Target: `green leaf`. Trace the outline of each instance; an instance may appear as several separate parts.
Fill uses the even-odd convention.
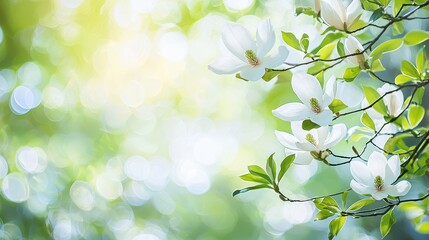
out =
[[[406,60],[403,60],[401,63],[401,70],[402,74],[406,75],[415,79],[419,79],[420,78],[420,74],[414,65],[410,62]]]
[[[284,42],[293,48],[297,50],[302,52],[302,49],[299,41],[293,33],[289,32],[282,32],[282,37]]]
[[[416,227],[416,230],[420,233],[425,234],[429,234],[429,222],[424,222],[420,224]]]
[[[300,43],[302,47],[303,50],[304,48],[304,52],[307,52],[309,44],[309,38],[308,34],[304,33],[301,38]]]
[[[403,33],[405,29],[404,26],[404,25],[402,21],[398,22],[393,23],[392,30],[393,35],[395,35],[395,36]]]
[[[293,162],[295,158],[295,154],[287,156],[283,161],[282,161],[279,173],[278,174],[278,182],[280,182],[284,175],[287,171]]]
[[[328,237],[330,240],[334,238],[334,236],[338,235],[339,231],[341,230],[345,223],[347,218],[343,216],[344,217],[339,217],[335,219],[334,219],[330,222],[329,227],[330,232],[328,236]]]
[[[269,185],[265,184],[261,184],[259,185],[253,186],[237,190],[236,189],[233,193],[233,197],[239,194],[241,194],[249,191],[258,189],[267,188],[271,189],[271,187]]]
[[[273,158],[274,154],[275,153],[271,154],[267,160],[266,165],[266,171],[269,175],[272,180],[272,182],[275,182],[276,176],[276,164],[274,159]]]
[[[306,121],[305,119],[302,123],[302,128],[307,131],[308,131],[315,128],[319,128],[320,126],[317,124],[308,119]]]
[[[272,181],[271,179],[265,171],[264,169],[256,165],[249,165],[248,168],[249,172],[253,175],[261,177],[265,179],[270,183],[272,183]]]
[[[407,33],[404,37],[404,43],[407,45],[411,46],[416,45],[425,41],[429,39],[429,32],[421,30],[415,30]]]
[[[265,73],[262,77],[262,79],[267,82],[268,82],[283,72],[281,71],[274,71],[270,69],[266,69],[266,71]]]
[[[366,26],[367,24],[368,23],[361,19],[358,20],[353,22],[347,29],[349,31],[354,31],[362,28]]]
[[[417,89],[412,100],[417,104],[420,105],[422,104],[423,98],[425,92],[425,88],[423,87],[421,87]]]
[[[330,43],[321,48],[316,54],[320,56],[320,59],[327,59],[331,54],[333,50],[336,46],[336,43],[334,42],[332,43]]]
[[[423,73],[425,69],[426,57],[425,52],[426,48],[424,47],[418,52],[416,60],[416,65],[418,72]]]
[[[346,211],[356,211],[368,205],[372,204],[375,200],[371,198],[366,198],[368,199],[362,199],[352,204]]]
[[[255,182],[259,183],[270,184],[270,182],[264,178],[257,176],[254,175],[250,173],[246,173],[248,174],[241,175],[240,178],[245,181]]]
[[[372,61],[371,66],[371,71],[373,72],[377,72],[384,71],[385,69],[380,60],[381,59],[377,59],[377,60]]]
[[[315,18],[317,17],[317,13],[312,9],[314,8],[307,8],[301,7],[297,7],[295,12],[297,16],[301,14],[303,14],[314,17]]]
[[[337,44],[337,51],[340,57],[341,56],[345,56],[344,44],[342,42],[338,41]]]
[[[345,191],[344,193],[343,191],[342,198],[342,208],[344,208],[346,204],[347,200],[347,197],[349,193],[349,191]]]
[[[326,210],[325,209],[320,211],[316,214],[316,220],[323,220],[330,217],[334,215],[336,213],[330,212],[332,211]]]
[[[417,105],[411,105],[409,108],[408,114],[408,118],[410,126],[410,128],[413,128],[417,126],[422,120],[424,116],[425,112],[425,108],[421,106]]]
[[[396,221],[393,211],[395,209],[393,208],[390,210],[385,214],[381,217],[380,226],[380,231],[383,239],[388,233],[389,233],[392,226]]]
[[[377,46],[370,54],[370,57],[372,57],[373,61],[380,58],[384,53],[386,53],[394,51],[398,49],[402,46],[403,40],[402,42],[402,38],[397,38],[399,39],[394,39],[386,41]]]
[[[362,115],[360,121],[361,119],[362,124],[375,131],[375,126],[374,122],[370,116],[365,112]]]
[[[383,8],[378,8],[378,9],[374,11],[370,17],[369,22],[373,22],[380,18],[383,14],[384,10]]]
[[[366,86],[362,86],[363,91],[366,98],[370,106],[372,104],[380,98],[380,96],[378,92],[374,89],[372,87]],[[387,111],[386,107],[383,102],[383,100],[380,100],[372,106],[378,112],[384,115],[387,115]]]
[[[330,43],[334,42],[334,41],[339,39],[343,37],[343,34],[341,33],[330,33],[325,36],[325,37],[319,45],[319,46],[312,50],[311,52],[314,54],[316,54],[321,48]]]
[[[400,85],[408,82],[411,81],[415,80],[415,79],[409,76],[401,74],[400,74],[396,76],[395,79],[395,84],[396,84]]]
[[[336,113],[348,107],[348,106],[344,104],[341,100],[337,99],[333,99],[333,100],[329,106],[328,106],[330,110],[334,113]]]
[[[352,82],[359,74],[361,72],[361,68],[359,67],[355,67],[351,68],[348,68],[346,69],[344,74],[343,76],[344,80],[348,82]]]
[[[379,0],[379,1],[383,6],[387,6],[391,1],[392,0]]]

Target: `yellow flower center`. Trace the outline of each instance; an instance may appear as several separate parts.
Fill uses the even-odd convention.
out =
[[[384,181],[381,176],[376,176],[374,180],[374,184],[375,188],[379,191],[382,191],[384,187]]]
[[[320,113],[322,110],[320,105],[317,99],[315,98],[311,98],[310,101],[311,110],[316,113]]]
[[[247,59],[250,65],[255,66],[259,65],[259,61],[255,53],[253,52],[255,51],[250,50],[246,50],[245,53]]]
[[[317,145],[316,141],[313,135],[309,133],[308,133],[305,138],[308,142],[315,146]]]

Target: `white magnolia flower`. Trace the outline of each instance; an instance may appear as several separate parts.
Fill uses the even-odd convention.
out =
[[[324,126],[308,131],[302,129],[302,121],[291,122],[291,128],[293,135],[285,132],[277,131],[275,132],[279,141],[285,148],[286,154],[296,154],[295,161],[296,164],[310,164],[313,159],[324,160],[329,154],[326,150],[334,146],[344,138],[347,132],[346,126],[343,124],[336,124],[331,127]]]
[[[333,112],[328,107],[333,100],[336,92],[336,80],[334,75],[328,81],[323,92],[319,81],[314,76],[306,74],[300,73],[298,74],[294,74],[291,81],[292,87],[294,91],[302,103],[288,103],[274,110],[273,111],[273,115],[285,121],[299,121],[309,119],[313,122],[321,126],[325,126],[332,122],[333,116]]]
[[[353,0],[350,5],[346,9],[342,1],[343,0],[322,0],[321,5],[321,15],[325,22],[331,26],[332,26],[339,30],[345,30],[349,27],[357,20],[358,20],[363,10],[361,4],[360,0]]]
[[[347,39],[345,39],[344,50],[346,54],[347,55],[354,54],[359,52],[363,52],[364,49],[360,42],[354,37],[350,35],[349,35]],[[366,53],[362,53],[364,54],[355,55],[347,58],[348,61],[353,64],[358,66],[362,69],[366,69],[368,68],[368,64],[366,62],[367,57],[368,57]]]
[[[381,152],[373,152],[369,157],[367,165],[364,162],[357,160],[351,162],[350,170],[354,179],[351,181],[350,186],[357,194],[369,194],[377,200],[380,200],[387,197],[388,195],[393,196],[402,196],[407,194],[411,186],[409,182],[405,180],[401,181],[394,185],[393,184],[400,175],[401,170],[399,157],[395,155],[389,158],[389,161]]]
[[[396,117],[402,112],[403,108],[404,100],[404,96],[401,90],[394,91],[398,88],[396,86],[386,83],[381,87],[377,89],[377,91],[381,97],[388,92],[395,91],[390,93],[383,97],[383,102],[386,106],[388,115],[392,117]],[[366,111],[370,117],[374,120],[375,123],[381,122],[384,123],[385,121],[383,115],[372,108],[366,109]],[[366,108],[369,104],[365,98],[362,102],[362,108]]]
[[[288,52],[285,46],[279,46],[276,52],[269,56],[266,56],[269,51],[273,48],[275,41],[275,34],[272,26],[269,20],[265,20],[258,27],[255,41],[247,30],[238,24],[232,23],[226,25],[222,37],[223,43],[232,55],[228,56],[224,56],[209,65],[210,70],[218,74],[231,74],[239,72],[241,77],[247,80],[254,81],[258,80],[265,74],[265,68],[273,69],[281,65],[286,59],[288,55]]]

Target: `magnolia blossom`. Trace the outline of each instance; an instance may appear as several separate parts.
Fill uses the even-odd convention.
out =
[[[247,80],[254,81],[258,80],[265,74],[265,68],[275,68],[281,65],[286,59],[288,55],[288,52],[285,46],[279,46],[276,52],[271,55],[266,56],[269,51],[273,48],[275,41],[275,34],[272,26],[269,20],[265,20],[258,27],[255,41],[247,30],[238,24],[231,23],[226,25],[222,35],[222,39],[224,44],[231,54],[228,54],[231,56],[224,56],[210,64],[209,69],[218,74],[231,74],[239,72],[241,77]]]
[[[320,0],[315,0],[315,12],[318,13],[319,13],[321,9],[321,5]]]
[[[308,131],[302,129],[302,121],[291,122],[291,128],[293,135],[285,132],[277,131],[275,132],[279,141],[285,148],[286,154],[296,154],[295,161],[296,164],[310,164],[313,159],[324,160],[330,154],[326,151],[335,145],[343,139],[347,132],[346,126],[343,124],[336,124],[331,127],[324,126]]]
[[[341,81],[337,81],[336,93],[335,98],[340,100],[346,105],[351,108],[353,107],[360,106],[361,103],[364,97],[362,90],[353,83],[349,82]]]
[[[350,5],[346,9],[343,4],[342,0],[322,0],[321,5],[321,15],[325,22],[331,26],[332,26],[339,30],[347,30],[354,22],[358,20],[363,10],[361,4],[360,0],[353,0]]]
[[[364,49],[360,42],[354,37],[350,35],[349,35],[345,42],[344,48],[345,52],[348,55],[363,52]],[[367,56],[364,52],[363,54],[356,55],[348,57],[347,60],[351,63],[358,66],[362,69],[366,69],[369,67],[366,61]]]
[[[383,148],[385,144],[390,137],[391,136],[387,134],[393,134],[397,132],[398,128],[392,123],[386,123],[383,115],[372,108],[366,109],[366,113],[370,116],[374,123],[376,131],[380,131],[381,135],[376,136],[373,141],[376,146]],[[403,94],[401,90],[397,90],[397,91],[390,93],[383,97],[383,102],[386,106],[388,114],[392,117],[396,117],[402,112],[403,108],[404,98]],[[381,87],[376,90],[381,96],[389,92],[393,91],[397,89],[397,87],[386,83]],[[366,108],[369,104],[365,98],[362,102],[362,108]]]
[[[292,87],[294,91],[302,103],[288,103],[274,110],[273,111],[273,115],[285,121],[298,121],[308,119],[321,126],[327,126],[332,120],[333,112],[328,107],[333,100],[336,92],[336,80],[334,75],[328,81],[323,92],[319,81],[314,76],[306,74],[300,73],[298,74],[294,74],[291,81]]]
[[[399,157],[395,155],[389,158],[389,161],[381,152],[373,152],[369,157],[367,165],[364,162],[356,160],[351,162],[350,169],[352,175],[354,179],[351,181],[350,186],[357,194],[369,194],[377,200],[380,200],[387,197],[388,195],[393,196],[402,196],[407,194],[411,186],[409,182],[405,180],[401,181],[394,185],[392,184],[396,181],[400,174],[401,170]]]

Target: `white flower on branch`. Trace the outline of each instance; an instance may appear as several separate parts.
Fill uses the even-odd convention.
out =
[[[345,136],[347,132],[347,127],[343,124],[336,124],[331,127],[324,126],[308,131],[302,129],[302,122],[298,121],[291,123],[291,128],[293,135],[285,132],[277,131],[275,133],[280,143],[285,147],[285,151],[287,155],[292,154],[296,155],[294,163],[299,164],[310,164],[313,159],[321,160],[324,161],[329,154],[328,150],[340,142]]]
[[[314,76],[307,74],[300,73],[298,74],[294,74],[291,81],[292,87],[294,91],[302,103],[288,103],[281,106],[273,111],[273,115],[285,121],[299,121],[309,119],[320,126],[325,126],[331,123],[333,118],[333,113],[328,107],[333,100],[336,92],[336,80],[334,75],[328,81],[323,92],[319,81]]]
[[[354,37],[350,35],[345,39],[344,50],[347,56],[348,55],[349,55],[358,53],[363,52],[364,49],[360,42]],[[362,69],[366,69],[369,67],[366,61],[367,57],[368,57],[366,53],[361,53],[363,54],[360,54],[348,57],[347,60],[351,63],[358,66]]]
[[[369,194],[377,200],[380,200],[387,197],[388,195],[393,196],[401,196],[406,195],[411,187],[411,185],[407,180],[403,180],[394,185],[392,184],[396,181],[400,174],[401,170],[399,157],[395,155],[389,158],[389,161],[381,152],[373,152],[369,157],[367,165],[364,162],[357,160],[351,162],[350,169],[352,175],[354,179],[351,181],[350,186],[356,193],[364,195],[365,194]]]
[[[343,0],[322,0],[321,5],[321,15],[325,22],[331,26],[332,26],[339,30],[347,30],[353,23],[359,19],[363,9],[362,8],[360,0],[353,0],[350,5],[346,9],[342,1]]]
[[[288,49],[284,46],[279,46],[276,52],[271,55],[266,56],[268,52],[272,49],[275,43],[275,34],[272,26],[269,20],[265,20],[258,27],[256,35],[256,42],[247,30],[238,24],[232,23],[227,24],[222,35],[222,39],[224,44],[231,54],[228,56],[224,56],[213,62],[208,66],[210,70],[217,74],[232,74],[240,72],[240,76],[246,80],[253,81],[259,80],[265,74],[265,68],[273,69],[281,65],[286,59],[288,55]]]

